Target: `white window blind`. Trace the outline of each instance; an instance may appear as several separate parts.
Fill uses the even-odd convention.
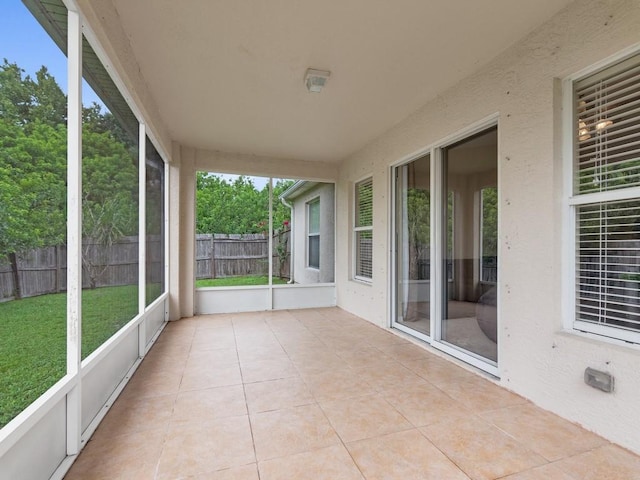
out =
[[[575,208],[576,226],[576,320],[579,324],[590,324],[628,331],[640,332],[640,197],[640,113],[640,56],[635,56],[574,83],[574,123],[575,127],[574,148],[574,196],[571,201]],[[626,338],[624,334],[614,335]]]
[[[576,162],[577,172],[575,189],[577,194],[592,193],[640,185],[640,58],[634,57],[611,68],[575,83],[575,99],[577,114],[577,135]]]
[[[640,277],[640,202],[634,200],[621,202],[609,202],[577,206],[577,318],[583,321],[604,324],[629,329],[640,330],[640,297],[639,293]]]
[[[373,194],[372,177],[359,182],[355,186],[355,220],[354,233],[355,255],[355,275],[357,278],[372,279],[372,252],[373,230],[372,224],[373,212]]]

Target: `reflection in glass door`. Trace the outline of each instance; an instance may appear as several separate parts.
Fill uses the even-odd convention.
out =
[[[426,155],[409,163],[396,168],[395,202],[396,264],[396,307],[395,317],[397,324],[428,336],[430,335],[430,156]]]
[[[440,340],[454,348],[490,364],[497,364],[497,241],[497,128],[494,127],[443,149],[443,165],[444,195],[442,213],[446,232],[443,236],[443,267],[448,273],[442,277],[443,302]]]

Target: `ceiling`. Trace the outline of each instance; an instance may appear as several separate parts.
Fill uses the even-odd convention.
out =
[[[312,2],[308,0],[112,0],[144,78],[172,139],[188,146],[212,150],[306,160],[339,161],[359,149],[449,87],[475,71],[568,4],[570,0],[329,0]],[[332,71],[325,89],[320,94],[308,93],[302,80],[308,67]]]

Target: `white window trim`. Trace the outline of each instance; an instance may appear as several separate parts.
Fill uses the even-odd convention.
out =
[[[353,183],[352,194],[353,192],[353,209],[352,232],[352,273],[353,271],[352,279],[369,285],[372,284],[373,278],[373,271],[371,277],[367,277],[356,274],[357,270],[357,233],[365,231],[371,231],[373,236],[373,223],[371,226],[357,227],[355,226],[357,215],[356,208],[357,210],[357,185],[371,178],[372,188],[373,191],[373,173],[360,178]],[[372,198],[372,211],[373,209],[373,196]],[[372,253],[372,265],[373,263],[373,251]]]
[[[312,233],[309,231],[310,227],[310,209],[311,205],[317,203],[320,209],[320,196],[317,196],[306,202],[306,263],[305,267],[312,270],[319,271],[320,269],[320,252],[318,252],[318,267],[310,265],[310,259],[309,238],[313,236],[320,238],[320,224],[318,227],[318,233]]]
[[[584,335],[607,342],[626,345],[630,344],[640,345],[640,332],[633,331],[613,326],[576,320],[576,289],[575,285],[576,263],[576,224],[576,207],[597,202],[619,201],[640,198],[640,187],[633,187],[617,190],[610,190],[602,192],[574,195],[574,142],[575,120],[573,98],[574,86],[576,82],[592,75],[599,71],[640,53],[640,44],[636,44],[564,78],[562,82],[562,151],[563,163],[563,210],[562,221],[563,225],[562,264],[562,294],[563,330],[571,334]]]

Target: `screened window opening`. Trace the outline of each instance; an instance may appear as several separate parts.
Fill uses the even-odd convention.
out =
[[[335,227],[334,184],[314,181],[226,174],[207,172],[196,172],[196,288],[329,283],[334,282],[334,233]]]
[[[640,55],[636,55],[575,82],[573,91],[574,113],[574,172],[573,176],[574,194],[570,202],[575,211],[576,261],[575,284],[575,312],[576,328],[596,333],[637,341],[640,330],[640,199],[637,188],[640,184]]]
[[[164,210],[164,174],[164,163],[152,142],[146,137],[146,183],[145,187],[146,203],[146,305],[149,305],[165,291],[164,264],[165,247],[164,242],[164,225],[165,221]]]
[[[83,37],[83,76],[87,83],[83,91],[82,152],[82,257],[83,279],[82,302],[82,359],[86,358],[139,313],[139,123],[130,108],[102,65],[87,40]]]
[[[354,233],[355,255],[355,276],[357,279],[372,280],[372,251],[373,229],[372,223],[373,203],[373,193],[372,178],[371,177],[355,184],[355,218]]]
[[[26,4],[18,0],[5,0],[2,4],[4,36],[0,46],[0,210],[0,429],[9,422],[63,377],[66,373],[67,261],[66,205],[67,193],[67,112],[66,93],[67,79],[65,46],[67,41],[66,24],[61,24],[55,38],[46,30],[52,26],[38,15],[38,6]],[[66,8],[53,0],[52,5],[63,12],[62,18],[66,20]]]
[[[308,267],[318,269],[320,265],[320,201],[318,199],[308,203]]]
[[[269,240],[270,218],[269,206],[270,190],[270,179],[266,177],[221,174],[198,171],[196,181],[196,287],[214,287],[264,285],[269,284]],[[285,219],[289,218],[288,209],[274,202],[273,206],[282,210]],[[274,283],[286,283],[286,278],[279,279]]]

